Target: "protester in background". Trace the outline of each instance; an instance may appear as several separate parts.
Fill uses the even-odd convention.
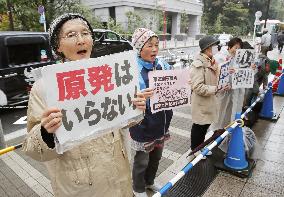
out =
[[[158,169],[159,162],[162,156],[164,143],[169,137],[169,127],[173,114],[172,110],[165,110],[157,112],[152,115],[148,99],[144,118],[140,124],[134,126],[129,129],[132,140],[131,142],[132,148],[136,151],[135,153],[132,174],[134,195],[137,197],[147,197],[145,190],[147,188],[156,191],[160,188],[153,183]],[[150,71],[161,70],[167,70],[171,67],[165,61],[156,57],[158,55],[159,47],[159,43],[158,36],[151,30],[143,28],[137,28],[132,37],[132,43],[138,52],[137,61],[140,74],[139,82],[141,91],[143,90],[145,96],[148,98],[153,95],[153,89],[149,88],[149,80],[148,75]]]
[[[267,56],[267,52],[271,50],[272,50],[271,36],[270,33],[269,33],[267,28],[264,28],[263,30],[263,34],[261,38],[261,53],[266,56]]]
[[[54,195],[57,197],[75,197],[79,196],[86,197],[113,197],[114,195],[120,197],[130,197],[133,195],[131,185],[130,166],[127,157],[124,153],[124,148],[119,129],[115,129],[99,138],[91,140],[61,154],[57,154],[55,150],[54,134],[62,123],[62,114],[60,109],[51,107],[47,108],[44,98],[44,93],[43,83],[47,83],[40,79],[34,84],[30,94],[28,109],[28,119],[27,128],[28,134],[23,144],[23,151],[34,159],[45,163],[49,173]],[[82,15],[69,13],[56,18],[52,23],[49,30],[50,42],[53,51],[60,57],[62,62],[79,60],[89,58],[92,51],[94,38],[92,28],[87,20]],[[133,100],[134,104],[141,110],[145,110],[145,100],[143,94],[138,93],[139,98]]]
[[[284,42],[284,31],[281,32],[280,31],[277,37],[278,47],[279,53],[282,53]]]
[[[217,99],[219,110],[218,109],[217,121],[215,122],[211,125],[210,130],[214,130],[223,128],[227,126],[230,122],[234,120],[236,111],[237,112],[241,112],[242,108],[245,90],[243,89],[237,89],[235,90],[231,89],[231,75],[230,78],[230,84],[228,84],[225,88],[225,90],[217,93]],[[220,65],[226,62],[226,61],[230,61],[229,65],[229,74],[233,74],[235,71],[234,67],[236,63],[234,59],[237,50],[241,48],[242,48],[242,40],[236,37],[231,39],[228,43],[228,47],[223,47],[220,52],[215,55],[214,57],[218,65]]]
[[[201,51],[196,57],[191,66],[190,72],[191,86],[192,91],[191,100],[191,107],[192,121],[193,123],[191,131],[191,150],[193,150],[200,145],[204,141],[206,133],[211,123],[215,122],[218,115],[218,109],[216,96],[217,90],[217,86],[219,74],[218,67],[213,57],[218,51],[219,40],[218,40],[211,36],[207,36],[199,40],[199,44]],[[194,156],[187,159],[192,160]],[[199,155],[198,151],[195,155]]]
[[[257,71],[255,75],[254,76],[254,81],[253,88],[251,88],[247,89],[246,93],[245,106],[249,106],[254,102],[258,95],[259,94],[261,85],[263,85],[263,89],[265,89],[267,87],[268,83],[268,77],[270,70],[269,65],[269,61],[270,61],[268,57],[262,54],[260,54],[257,61]]]

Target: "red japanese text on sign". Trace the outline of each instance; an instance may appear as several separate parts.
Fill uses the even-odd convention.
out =
[[[56,74],[57,81],[59,92],[59,101],[61,101],[73,99],[78,99],[80,96],[81,95],[85,96],[89,93],[85,90],[85,83],[84,78],[85,70],[83,69],[79,69],[81,70],[76,70],[67,72],[59,73]]]
[[[59,91],[59,99],[57,100],[61,101],[73,99],[73,100],[78,99],[82,95],[85,97],[88,93],[85,86],[85,80],[84,76],[85,74],[85,70],[83,69],[79,69],[81,70],[75,70],[67,72],[59,73],[56,74],[58,87]],[[94,88],[91,92],[94,95],[99,92],[99,91],[102,87],[103,86],[105,93],[114,89],[114,84],[111,83],[112,75],[112,68],[108,65],[106,64],[101,66],[88,68],[88,83],[89,81],[91,87]]]
[[[88,76],[89,76],[88,80],[90,84],[94,89],[91,91],[94,96],[101,88],[101,86],[104,86],[104,91],[106,92],[110,91],[114,89],[114,84],[111,83],[112,73],[112,69],[109,65],[105,64],[105,65],[97,67],[94,67],[88,68]]]

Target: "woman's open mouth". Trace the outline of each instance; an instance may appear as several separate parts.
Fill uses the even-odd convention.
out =
[[[156,58],[156,55],[151,55],[151,58],[154,59]]]
[[[87,50],[80,50],[76,53],[80,55],[85,55],[87,52]]]

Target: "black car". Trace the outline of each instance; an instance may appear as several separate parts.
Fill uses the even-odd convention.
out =
[[[122,52],[128,50],[132,50],[133,48],[128,40],[125,39],[116,33],[110,30],[102,29],[95,29],[93,30],[95,37],[95,41],[92,57],[97,57],[111,54],[116,53]]]
[[[9,106],[13,106],[23,104],[24,106],[28,99],[29,91],[33,82],[30,73],[31,70],[40,67],[50,64],[54,63],[50,47],[49,48],[48,34],[43,32],[24,32],[13,31],[9,32],[0,32],[0,108]]]

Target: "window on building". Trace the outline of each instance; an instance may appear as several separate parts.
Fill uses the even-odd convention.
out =
[[[116,14],[115,11],[115,7],[109,7],[109,13],[111,18],[115,20],[116,19],[116,15],[115,17]]]

